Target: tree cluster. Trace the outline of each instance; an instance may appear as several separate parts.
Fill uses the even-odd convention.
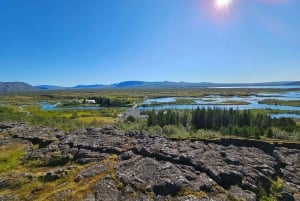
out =
[[[96,104],[98,104],[103,107],[111,107],[128,106],[131,102],[129,100],[117,98],[100,97],[91,97],[88,99],[93,100],[97,101],[96,102]]]
[[[173,110],[169,109],[165,111],[163,110],[161,110],[157,112],[154,110],[151,111],[146,114],[148,114],[148,118],[147,125],[150,126],[158,126],[162,127],[166,125],[177,125],[177,126],[181,125],[185,127],[187,127],[189,122],[188,123],[189,116],[188,111],[183,111],[179,112],[178,110]]]
[[[252,114],[249,110],[245,110],[241,111],[230,108],[229,110],[216,108],[210,108],[206,109],[202,108],[198,108],[192,111],[192,125],[197,129],[201,129],[222,130],[228,133],[243,133],[243,135],[253,134],[254,136],[258,132],[264,134],[270,127],[277,127],[288,132],[292,132],[295,128],[296,124],[292,119],[288,118],[273,119],[268,115],[260,114]],[[228,128],[227,130],[223,128]]]
[[[288,132],[292,132],[296,127],[296,123],[290,118],[286,118],[274,119],[267,115],[258,113],[259,114],[255,114],[248,110],[241,111],[237,109],[230,109],[208,108],[209,109],[201,108],[190,111],[167,110],[153,111],[148,112],[148,119],[147,126],[158,126],[162,127],[166,125],[174,125],[187,127],[188,126],[196,130],[202,129],[219,131],[223,134],[228,135],[235,135],[245,137],[254,137],[258,138],[262,135],[272,136],[272,132],[271,128],[276,127],[280,129]]]

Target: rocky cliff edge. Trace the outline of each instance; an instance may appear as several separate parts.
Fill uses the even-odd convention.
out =
[[[285,144],[281,145],[249,140],[201,141],[176,141],[165,138],[159,135],[151,135],[141,132],[124,132],[115,127],[109,126],[101,128],[90,128],[69,133],[64,133],[55,129],[40,127],[32,127],[26,124],[18,123],[0,123],[0,146],[3,151],[17,144],[22,146],[25,152],[20,159],[20,166],[25,167],[21,170],[17,168],[0,172],[0,200],[84,200],[88,201],[105,200],[122,200],[144,201],[148,200],[205,201],[242,200],[251,201],[269,199],[286,201],[293,200],[300,200],[300,151],[296,143],[289,146]]]

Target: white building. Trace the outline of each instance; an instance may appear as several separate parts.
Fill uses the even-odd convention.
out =
[[[96,101],[94,100],[85,100],[86,103],[91,104],[96,104]]]

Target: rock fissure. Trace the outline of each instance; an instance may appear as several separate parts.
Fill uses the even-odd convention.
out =
[[[51,168],[62,167],[63,170],[71,161],[75,164],[88,164],[95,161],[95,165],[85,168],[74,178],[75,182],[84,181],[88,182],[90,177],[94,179],[90,190],[86,190],[87,199],[98,200],[146,200],[150,198],[161,200],[169,196],[174,200],[185,200],[191,197],[195,200],[211,199],[216,200],[228,200],[238,198],[251,201],[260,199],[259,194],[262,188],[268,193],[277,189],[278,199],[289,198],[296,200],[300,197],[300,150],[263,142],[240,139],[231,143],[229,139],[217,141],[209,141],[171,140],[158,135],[150,136],[145,133],[131,132],[124,132],[115,127],[91,128],[65,134],[59,131],[41,127],[32,127],[26,124],[6,124],[0,124],[1,131],[25,142],[29,142],[40,145],[28,151],[28,159],[41,160]],[[63,174],[54,174],[50,171],[46,179],[55,182],[65,175]],[[108,175],[103,178],[102,173],[108,171]],[[280,185],[275,182],[279,179],[281,181]]]

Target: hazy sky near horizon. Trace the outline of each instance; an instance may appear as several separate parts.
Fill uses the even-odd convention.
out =
[[[0,0],[0,81],[23,81],[34,85],[45,84],[68,86],[79,84],[114,83],[127,80],[209,82],[250,82],[300,80],[300,0],[231,0],[231,4],[221,8],[216,6],[215,0],[53,0]]]

